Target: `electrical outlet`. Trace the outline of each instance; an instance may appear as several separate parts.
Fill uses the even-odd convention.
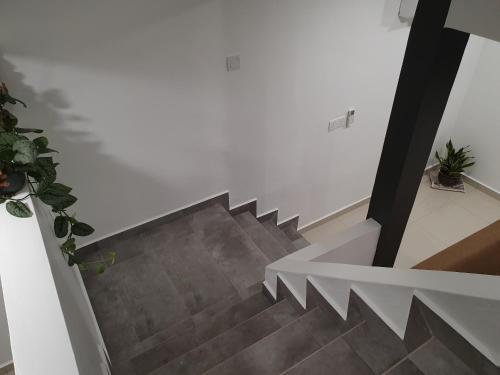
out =
[[[347,116],[342,116],[340,117],[339,117],[330,121],[329,124],[328,131],[331,132],[337,129],[342,128],[346,128],[347,126]]]

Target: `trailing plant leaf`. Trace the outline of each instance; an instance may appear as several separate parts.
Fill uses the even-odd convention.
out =
[[[36,145],[38,154],[54,153],[55,151],[57,154],[57,151],[52,149],[48,148],[48,139],[45,137],[38,137],[33,140],[33,143]]]
[[[57,215],[54,221],[54,231],[57,238],[64,238],[60,248],[69,266],[77,265],[82,269],[94,269],[100,273],[115,262],[116,252],[103,260],[86,263],[82,263],[82,259],[76,254],[76,242],[74,236],[87,236],[93,233],[94,229],[88,224],[78,221],[74,215],[70,215],[65,211],[76,202],[77,198],[70,194],[72,188],[63,184],[56,182],[57,176],[56,168],[58,164],[50,157],[41,155],[58,151],[49,148],[49,140],[43,136],[32,138],[23,134],[36,133],[43,133],[42,129],[17,127],[18,123],[18,118],[3,106],[7,104],[15,104],[19,103],[26,107],[25,103],[11,96],[8,91],[6,85],[2,83],[0,87],[0,187],[5,187],[8,175],[12,173],[24,173],[28,176],[27,181],[32,191],[25,197],[32,196],[39,198],[42,202],[50,206]],[[7,202],[6,208],[9,213],[18,217],[29,217],[33,215],[29,207],[20,200],[12,199],[8,197],[0,196],[0,204]]]
[[[63,238],[67,236],[69,228],[69,221],[67,217],[62,215],[57,217],[56,217],[54,221],[54,231],[57,238]]]
[[[44,191],[42,194],[38,195],[39,199],[44,203],[52,207],[56,211],[61,211],[73,205],[77,200],[77,198],[69,194],[59,193],[48,191]]]
[[[73,238],[68,238],[66,241],[61,244],[61,250],[65,253],[71,253],[75,251],[76,250],[76,246],[75,239]]]
[[[18,201],[10,201],[6,204],[6,208],[9,213],[14,216],[21,218],[27,218],[32,216],[33,215],[29,207],[23,203]]]
[[[30,164],[35,162],[37,156],[36,147],[34,143],[28,140],[22,139],[16,141],[12,146],[12,150],[16,153],[13,159],[15,163],[24,164]]]
[[[89,225],[85,223],[80,222],[76,222],[76,223],[72,225],[71,230],[74,235],[79,236],[88,236],[92,234],[95,230]]]

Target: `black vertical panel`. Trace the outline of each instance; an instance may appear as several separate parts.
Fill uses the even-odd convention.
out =
[[[451,0],[420,0],[410,34],[398,85],[369,209],[368,217],[374,219],[382,225],[382,229],[374,261],[375,266],[393,267],[396,257],[426,164],[468,41],[469,34],[456,30],[444,28]]]

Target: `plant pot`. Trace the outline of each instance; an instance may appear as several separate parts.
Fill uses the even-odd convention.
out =
[[[461,175],[451,175],[444,173],[440,171],[438,177],[439,183],[444,186],[449,187],[455,186],[460,183],[461,179]]]
[[[0,196],[13,196],[25,187],[26,179],[25,173],[21,172],[13,172],[8,174],[6,180],[10,185],[7,187],[0,187]]]

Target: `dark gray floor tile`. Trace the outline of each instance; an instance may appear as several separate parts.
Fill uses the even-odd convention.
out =
[[[189,333],[182,333],[177,336],[172,337],[168,340],[150,350],[147,351],[137,356],[130,361],[136,374],[147,374],[176,358],[193,349],[196,345],[193,335]]]
[[[266,337],[254,345],[239,353],[206,373],[208,375],[258,375],[279,374],[307,357],[319,349],[319,345],[307,331],[300,322],[294,322],[283,328],[274,334]]]
[[[405,360],[387,372],[385,375],[426,375],[418,369],[410,360]]]
[[[364,319],[360,312],[357,303],[350,303],[348,309],[348,315],[345,321],[338,313],[308,281],[307,286],[307,306],[316,306],[323,310],[328,316],[331,326],[343,333],[344,333],[358,325],[365,320]]]
[[[213,367],[279,329],[280,325],[273,320],[271,315],[264,311],[264,312],[229,330],[209,341],[153,372],[154,375],[165,375],[169,374],[176,375],[200,374]]]
[[[280,276],[278,274],[277,281],[277,301],[281,300],[286,299],[290,302],[289,303],[293,305],[296,310],[305,310],[293,294],[288,288],[285,284]],[[309,305],[308,308],[310,307]]]
[[[196,315],[193,319],[195,323],[196,331],[196,335],[198,343],[202,343],[212,338],[226,330],[231,328],[267,309],[272,306],[271,302],[261,293],[258,293],[253,296],[238,303],[222,311],[213,312],[210,308],[201,313]]]
[[[170,279],[154,256],[142,255],[110,268],[108,272],[118,279],[113,282],[122,290],[124,302],[130,318],[140,341],[170,327],[176,323],[185,319],[190,313],[184,303],[184,299],[179,293]]]
[[[245,213],[235,216],[235,219],[238,223],[269,260],[269,261],[273,262],[289,254],[274,237],[263,226],[256,218],[246,211]]]
[[[297,229],[299,220],[299,216],[297,216],[283,223],[282,223],[278,226],[280,230],[282,230],[292,242],[301,238],[303,237],[298,233]]]
[[[346,375],[373,375],[373,373],[367,365],[352,350],[342,339],[338,339],[312,355],[305,360],[289,370],[284,374],[289,375],[329,375],[333,374]]]
[[[112,358],[116,356],[130,345],[138,341],[133,320],[123,300],[123,295],[120,288],[113,282],[112,274],[109,272],[101,275],[99,282],[94,281],[86,284],[87,289],[93,308],[94,312],[109,353]]]
[[[415,297],[414,297],[411,305],[410,312],[406,329],[404,341],[408,352],[412,352],[419,347],[429,340],[432,336],[431,332],[427,325],[426,321],[423,317],[421,312],[417,305],[417,301]]]
[[[491,362],[458,333],[424,304],[415,297],[414,302],[418,308],[431,330],[433,335],[461,359],[465,363],[478,374],[485,375],[500,375],[500,369]]]
[[[441,343],[437,340],[433,339],[413,353],[409,357],[414,364],[426,375],[474,375],[475,373],[468,367],[455,355]]]
[[[306,311],[302,309],[297,309],[291,304],[289,300],[283,300],[274,305],[273,307],[269,312],[273,319],[279,324],[283,327],[301,317]]]
[[[247,294],[247,289],[264,279],[265,266],[270,262],[267,259],[229,214],[226,211],[225,215],[219,215],[218,219],[206,224],[203,229],[200,229],[200,238],[205,248],[217,263],[219,267],[233,284],[237,288]],[[200,228],[204,225],[199,224]]]
[[[296,251],[296,249],[292,242],[285,233],[280,230],[274,223],[274,222],[268,220],[262,223],[263,225],[266,229],[281,245],[288,253],[292,253]]]
[[[328,313],[319,308],[316,308],[311,311],[298,320],[304,325],[310,333],[320,345],[326,345],[342,335],[343,332],[339,329],[339,327],[332,323],[332,319]]]
[[[407,355],[407,351],[402,341],[387,326],[380,324],[366,321],[346,334],[344,338],[358,355],[363,359],[376,374],[380,374],[395,364]]]
[[[220,268],[205,249],[197,234],[186,235],[173,238],[169,241],[164,243],[163,246],[155,251],[156,256],[158,261],[166,271],[184,301],[191,314],[195,314],[201,311],[220,300],[221,296],[232,295],[237,291],[227,277],[221,272]]]

